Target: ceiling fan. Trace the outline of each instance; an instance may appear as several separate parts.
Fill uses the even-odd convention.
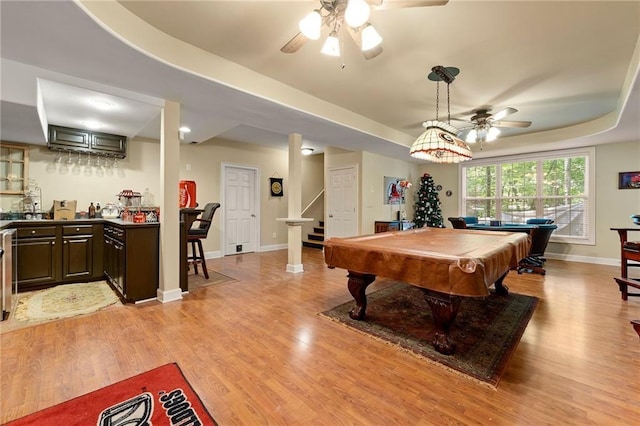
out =
[[[382,53],[382,38],[369,21],[371,9],[378,10],[398,8],[437,6],[447,4],[449,0],[320,0],[320,7],[314,10],[299,22],[300,31],[280,49],[284,53],[293,53],[297,51],[310,40],[316,40],[320,38],[323,25],[329,29],[329,34],[320,52],[332,56],[341,56],[340,41],[341,31],[344,26],[347,31],[366,59],[372,59]]]
[[[490,142],[496,139],[500,133],[500,128],[528,128],[533,123],[530,121],[504,121],[503,118],[519,111],[515,108],[507,107],[495,113],[490,113],[490,108],[484,108],[475,110],[473,115],[469,121],[473,125],[460,129],[459,135],[468,130],[465,140],[467,143]]]

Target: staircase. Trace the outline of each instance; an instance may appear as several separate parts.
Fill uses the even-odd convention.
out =
[[[307,247],[319,249],[323,249],[324,245],[324,221],[319,221],[319,226],[313,228],[313,232],[308,234],[308,239],[302,242],[303,247]]]

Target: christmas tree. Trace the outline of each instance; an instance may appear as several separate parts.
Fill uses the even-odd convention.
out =
[[[416,195],[414,222],[416,228],[431,227],[444,228],[444,222],[441,211],[441,205],[433,179],[427,172],[421,177],[420,186]]]

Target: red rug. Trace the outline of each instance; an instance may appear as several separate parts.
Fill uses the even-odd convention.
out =
[[[179,426],[218,425],[208,412],[176,363],[172,363],[152,370],[24,417],[6,424],[7,426],[28,425],[45,426],[49,425],[62,426],[83,425],[113,426],[174,425]]]

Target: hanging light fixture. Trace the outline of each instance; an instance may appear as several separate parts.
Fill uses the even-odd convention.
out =
[[[317,40],[321,34],[322,18],[319,10],[315,10],[308,15],[299,22],[299,28],[302,33],[308,38],[312,40]]]
[[[326,40],[321,51],[321,53],[331,56],[336,56],[336,57],[340,56],[340,49],[338,36],[336,31],[332,31]]]
[[[361,47],[362,51],[367,51],[372,49],[380,45],[382,41],[382,37],[380,35],[370,23],[366,23],[361,33],[362,47]]]
[[[460,69],[453,67],[434,66],[428,77],[431,80],[437,82],[436,100],[436,120],[427,121],[422,124],[425,130],[416,140],[412,145],[410,149],[410,155],[415,158],[426,160],[437,163],[457,163],[472,159],[472,153],[468,145],[457,137],[458,130],[449,124],[450,118],[450,105],[449,86],[458,74]],[[448,122],[446,123],[438,120],[439,100],[439,82],[444,80],[447,84],[447,94]]]
[[[370,14],[370,6],[363,0],[348,0],[347,6],[345,12],[345,19],[348,25],[355,28],[360,27],[368,21]]]

